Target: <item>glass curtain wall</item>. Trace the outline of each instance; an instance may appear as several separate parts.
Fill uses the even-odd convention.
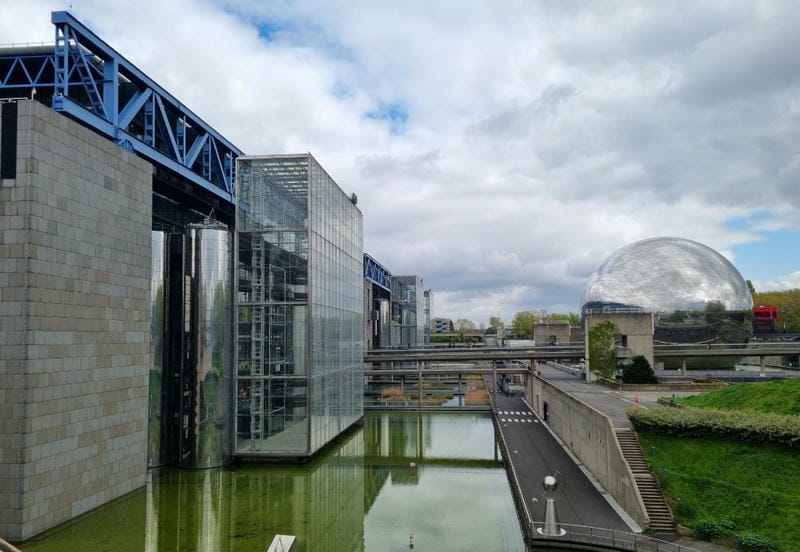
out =
[[[425,341],[425,300],[422,279],[415,275],[409,276],[391,276],[391,332],[392,336],[391,343],[392,347],[407,348],[423,347]]]
[[[311,211],[312,323],[312,344],[311,405],[312,417],[311,452],[316,451],[363,416],[363,357],[364,353],[363,328],[363,265],[362,216],[355,204],[355,197],[346,195],[316,161],[309,156],[311,191]]]
[[[311,156],[305,155],[238,158],[237,163],[237,249],[238,253],[237,344],[236,453],[245,455],[308,456],[362,416],[363,404],[360,373],[363,361],[361,253],[361,214]],[[359,378],[354,377],[354,358],[358,359]],[[357,276],[354,281],[348,273],[355,268]],[[354,257],[359,261],[355,267],[348,260]]]

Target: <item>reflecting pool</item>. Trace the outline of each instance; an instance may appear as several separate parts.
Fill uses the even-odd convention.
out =
[[[150,471],[148,487],[19,546],[25,552],[76,550],[125,552],[188,551],[264,551],[277,533],[297,535],[299,552],[407,551],[412,543],[415,550],[438,551],[484,550],[517,552],[526,550],[506,475],[495,441],[494,430],[489,413],[366,413],[363,425],[347,433],[310,462],[301,465],[247,464],[225,469],[183,470],[161,468]]]

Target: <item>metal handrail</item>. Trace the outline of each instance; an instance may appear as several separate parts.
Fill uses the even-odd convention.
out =
[[[698,549],[661,540],[641,534],[588,526],[564,524],[559,524],[560,528],[566,531],[565,535],[556,537],[540,535],[535,529],[539,528],[544,529],[544,523],[533,522],[530,527],[531,544],[539,544],[550,542],[585,544],[609,547],[618,550],[637,552],[641,551],[656,552],[699,552]]]

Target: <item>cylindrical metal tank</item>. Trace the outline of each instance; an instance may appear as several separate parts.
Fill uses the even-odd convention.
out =
[[[166,455],[162,453],[162,422],[164,410],[164,400],[163,396],[165,375],[164,368],[164,354],[166,307],[166,289],[168,262],[167,233],[160,231],[152,231],[151,297],[151,359],[149,375],[148,439],[147,454],[148,467],[160,466],[168,462]]]
[[[232,237],[230,231],[221,224],[189,225],[188,271],[192,288],[189,292],[190,310],[188,361],[185,365],[182,379],[183,397],[182,413],[184,429],[182,436],[190,441],[182,443],[181,465],[185,467],[207,468],[227,464],[231,457],[231,426],[232,304]]]

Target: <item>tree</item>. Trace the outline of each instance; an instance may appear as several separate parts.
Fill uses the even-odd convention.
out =
[[[604,321],[591,329],[588,336],[589,342],[588,346],[589,352],[589,358],[588,360],[590,371],[604,378],[613,379],[615,374],[616,366],[616,359],[615,338],[620,333],[618,327],[612,321]]]
[[[646,357],[640,355],[632,357],[632,363],[623,368],[623,379],[624,383],[638,383],[642,384],[651,383],[657,383],[658,379],[655,374]]]
[[[578,326],[580,322],[580,316],[576,313],[552,313],[550,316],[551,321],[564,321],[568,322],[572,326]]]
[[[512,330],[515,335],[520,336],[526,336],[532,338],[534,333],[534,326],[537,321],[537,316],[533,311],[527,310],[518,312],[515,314],[512,320]]]
[[[533,311],[532,311],[535,317],[537,322],[541,322],[546,323],[551,321],[551,316],[546,309],[538,309]]]
[[[456,320],[455,325],[455,331],[461,332],[468,331],[475,331],[476,327],[473,321],[466,319],[461,319]]]
[[[495,316],[490,316],[488,324],[490,328],[494,328],[497,332],[502,333],[505,328],[505,324],[500,318]]]
[[[777,306],[778,310],[778,318],[776,324],[776,331],[790,333],[800,333],[800,289],[795,289],[776,291],[758,292],[754,294],[753,299],[755,305],[766,305]]]

